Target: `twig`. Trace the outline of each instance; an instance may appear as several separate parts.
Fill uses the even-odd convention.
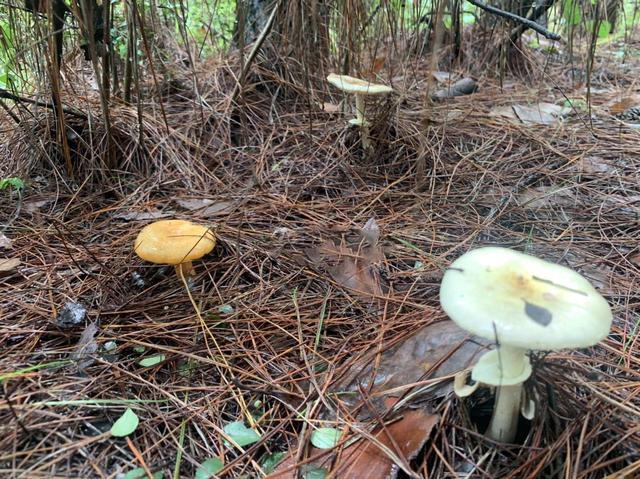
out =
[[[278,1],[274,6],[269,18],[259,37],[255,42],[253,47],[241,71],[231,96],[231,102],[234,102],[238,94],[239,94],[245,78],[258,52],[272,28],[276,14],[281,6],[282,2]]]
[[[551,40],[560,40],[561,36],[548,30],[536,22],[510,12],[507,12],[498,8],[486,5],[476,0],[466,0],[470,3],[486,11],[495,15],[515,21],[541,34]]]
[[[20,103],[26,103],[47,108],[54,110],[56,108],[53,104],[36,100],[34,100],[16,95],[6,90],[7,89],[0,88],[0,98],[8,99]],[[63,107],[63,111],[68,114],[80,118],[87,119],[87,115],[83,113],[79,112],[74,109]]]

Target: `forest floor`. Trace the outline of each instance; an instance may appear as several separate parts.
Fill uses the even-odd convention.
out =
[[[160,85],[162,102],[151,86],[140,117],[135,106],[119,105],[112,109],[112,145],[123,171],[107,175],[96,160],[106,148],[103,124],[95,119],[91,135],[81,116],[69,119],[81,136],[73,140],[75,182],[68,179],[45,143],[47,112],[39,112],[36,134],[16,128],[1,146],[4,177],[20,171],[27,185],[20,197],[9,189],[0,192],[0,217],[8,219],[0,239],[0,379],[4,396],[0,401],[0,477],[120,477],[137,467],[169,477],[192,477],[205,458],[220,458],[223,477],[263,477],[277,457],[286,456],[279,477],[294,477],[290,465],[298,463],[308,478],[321,466],[338,471],[334,477],[389,477],[395,457],[402,477],[623,478],[640,474],[640,297],[640,129],[614,116],[636,101],[638,62],[612,62],[607,50],[600,52],[592,74],[590,111],[586,108],[583,72],[537,51],[533,57],[547,62],[539,80],[480,78],[477,93],[431,104],[425,93],[442,86],[420,66],[391,77],[397,93],[368,105],[373,123],[374,152],[366,156],[340,102],[344,97],[315,77],[312,90],[291,64],[262,58],[254,66],[235,109],[230,106],[233,64],[208,65],[199,76],[200,104],[187,80]],[[610,336],[594,348],[537,355],[529,390],[537,406],[533,422],[522,421],[517,446],[497,445],[481,437],[493,401],[488,391],[462,400],[451,393],[452,373],[467,366],[483,345],[451,326],[439,305],[438,290],[444,269],[465,251],[484,245],[507,246],[569,267],[585,276],[610,302],[615,318]],[[176,217],[213,226],[219,242],[212,253],[195,264],[197,275],[189,295],[171,268],[144,263],[131,248],[140,229],[154,219]],[[339,445],[316,459],[308,439],[319,426],[342,430]],[[138,429],[126,439],[112,437],[108,430],[128,406],[139,416]],[[100,112],[95,92],[75,91],[64,100],[84,111]],[[227,426],[240,422],[258,433],[259,439],[234,447],[227,440],[241,437]],[[383,453],[360,445],[367,441],[385,445]]]

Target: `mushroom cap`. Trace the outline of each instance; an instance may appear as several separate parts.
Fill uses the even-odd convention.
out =
[[[547,350],[591,346],[607,336],[613,320],[610,306],[585,278],[568,268],[547,262],[523,253],[500,247],[485,247],[468,252],[456,260],[445,272],[440,289],[440,299],[442,307],[449,317],[461,327],[478,336],[490,339],[497,339],[499,343],[526,349]]]
[[[389,93],[394,90],[390,87],[383,85],[370,83],[370,82],[345,75],[338,75],[333,73],[327,76],[327,81],[334,86],[343,91],[351,93],[370,95]]]
[[[145,226],[140,232],[135,240],[134,249],[137,255],[144,260],[154,263],[175,265],[195,260],[200,258],[212,250],[216,242],[213,232],[207,227],[183,220],[160,220]]]

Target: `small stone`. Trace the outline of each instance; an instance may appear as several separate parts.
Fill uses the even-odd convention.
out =
[[[78,326],[83,324],[87,314],[85,307],[78,303],[74,302],[68,302],[60,310],[55,320],[55,324],[62,329],[67,329]]]

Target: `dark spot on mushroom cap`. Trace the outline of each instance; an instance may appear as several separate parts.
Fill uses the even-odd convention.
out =
[[[537,323],[543,326],[548,326],[551,322],[553,318],[552,314],[549,310],[545,308],[525,301],[525,314],[531,319]]]

